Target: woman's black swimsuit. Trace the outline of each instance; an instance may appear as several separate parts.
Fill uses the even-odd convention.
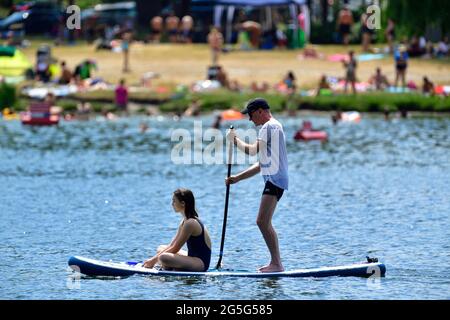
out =
[[[210,263],[211,255],[211,250],[208,246],[205,241],[204,232],[204,227],[200,220],[197,219],[202,228],[202,232],[199,236],[195,236],[191,235],[187,241],[188,252],[188,256],[192,257],[196,257],[202,260],[204,264],[204,270],[202,271],[207,271],[209,267]]]

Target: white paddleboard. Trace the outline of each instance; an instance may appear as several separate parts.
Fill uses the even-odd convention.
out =
[[[88,276],[101,277],[126,277],[137,274],[141,275],[156,276],[196,277],[244,277],[267,278],[292,277],[327,277],[338,276],[345,277],[352,276],[359,277],[384,276],[386,272],[386,268],[384,264],[376,262],[374,263],[361,263],[344,266],[315,268],[307,269],[300,269],[282,272],[266,273],[251,271],[237,271],[209,270],[205,272],[175,271],[168,271],[155,269],[151,269],[142,267],[142,263],[130,262],[113,262],[103,261],[77,256],[69,258],[68,265],[75,271]]]

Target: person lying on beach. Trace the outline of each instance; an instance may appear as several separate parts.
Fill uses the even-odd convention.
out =
[[[195,199],[192,191],[185,189],[178,189],[173,193],[172,204],[174,211],[181,214],[183,219],[174,238],[169,245],[159,245],[156,255],[145,261],[143,266],[147,268],[152,268],[158,263],[164,270],[191,271],[202,272],[208,270],[210,264],[211,254],[211,242],[209,234],[203,224],[199,219],[198,214],[195,208]],[[189,249],[187,253],[181,249],[185,243]]]
[[[250,90],[255,93],[258,92],[262,92],[264,93],[268,91],[269,89],[269,85],[267,82],[263,82],[259,84],[255,81],[253,81],[250,86]]]

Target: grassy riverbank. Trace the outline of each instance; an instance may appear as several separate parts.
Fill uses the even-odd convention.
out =
[[[96,51],[92,45],[81,42],[74,46],[59,46],[53,48],[53,56],[61,61],[65,60],[72,70],[77,64],[88,57],[97,60],[98,69],[93,76],[102,78],[109,83],[116,84],[120,78],[125,78],[130,88],[138,88],[130,91],[129,99],[131,103],[136,104],[134,110],[145,112],[148,105],[156,106],[163,112],[179,112],[184,110],[197,98],[202,111],[209,111],[217,109],[240,108],[251,98],[261,96],[267,99],[275,111],[290,109],[329,110],[355,110],[363,112],[378,112],[386,110],[396,111],[402,109],[413,111],[450,112],[450,98],[426,97],[419,94],[366,93],[355,96],[347,95],[339,95],[328,97],[306,97],[296,96],[290,99],[274,92],[267,94],[238,93],[227,91],[222,91],[200,94],[192,94],[176,91],[178,85],[188,86],[198,80],[205,79],[210,59],[210,53],[207,45],[175,45],[167,44],[155,45],[136,43],[131,48],[131,72],[124,75],[121,71],[122,55],[108,51]],[[264,81],[272,85],[280,81],[287,71],[291,70],[296,74],[298,87],[303,90],[315,88],[322,74],[338,77],[345,75],[342,63],[329,61],[325,57],[332,54],[343,54],[350,48],[360,53],[360,46],[351,46],[347,49],[342,46],[330,45],[321,45],[314,48],[325,58],[301,60],[303,50],[241,51],[234,51],[221,56],[220,61],[231,80],[236,80],[246,88],[254,81],[260,83]],[[450,64],[448,59],[440,60],[411,59],[408,70],[408,79],[420,84],[425,74],[437,85],[450,84]],[[66,111],[74,111],[80,101],[90,102],[94,111],[113,110],[114,92],[109,90],[80,93],[58,100],[58,104]],[[358,63],[358,80],[365,81],[372,75],[377,67],[381,68],[391,82],[395,76],[393,58],[389,56],[382,59]],[[25,110],[30,101],[22,97],[12,97],[10,90],[2,97],[0,92],[0,108],[12,107],[16,110]],[[142,73],[150,71],[160,74],[159,78],[152,81],[151,89],[139,88]],[[31,46],[23,50],[34,64],[36,50],[43,40],[31,40]],[[166,93],[158,93],[157,88],[166,88]]]
[[[361,94],[356,96],[348,95],[344,95],[321,97],[305,97],[297,96],[289,99],[285,96],[272,94],[239,94],[227,92],[218,92],[213,94],[198,94],[186,99],[181,99],[167,102],[162,104],[160,108],[163,111],[182,111],[194,99],[198,99],[202,111],[211,111],[217,109],[223,109],[234,108],[241,109],[245,102],[252,98],[259,96],[267,99],[275,112],[287,110],[304,110],[327,111],[337,110],[346,111],[375,112],[381,112],[388,110],[392,112],[402,110],[432,112],[450,112],[450,98],[434,97],[426,97],[422,95],[414,94],[395,94],[373,93]]]
[[[133,109],[138,112],[145,112],[150,105],[156,107],[162,112],[184,112],[195,100],[199,105],[201,113],[232,108],[240,110],[248,100],[257,97],[262,97],[266,99],[274,112],[289,110],[304,110],[327,111],[339,110],[343,111],[376,112],[383,112],[387,110],[393,112],[401,110],[429,112],[450,112],[450,97],[433,96],[433,97],[415,94],[368,93],[355,95],[343,95],[312,97],[304,97],[297,95],[289,98],[285,95],[264,93],[238,93],[225,90],[220,90],[208,93],[188,93],[182,94],[147,92],[130,92],[130,102],[138,106]],[[107,90],[82,93],[58,100],[58,105],[62,107],[64,111],[71,112],[76,111],[78,102],[85,101],[90,103],[94,112],[114,111],[113,98],[115,93]],[[26,109],[30,101],[24,98],[11,98],[11,87],[3,86],[3,91],[0,87],[0,100],[7,101],[12,105],[14,110],[19,111]],[[2,90],[4,98],[2,98]]]
[[[278,112],[288,110],[304,110],[327,111],[339,110],[344,111],[375,112],[383,112],[386,110],[393,112],[401,110],[429,112],[450,112],[450,98],[439,97],[437,96],[431,97],[418,94],[405,94],[371,93],[359,94],[355,96],[351,95],[338,95],[332,96],[310,97],[294,96],[290,98],[284,95],[277,94],[245,93],[237,93],[224,90],[221,90],[209,93],[201,93],[189,94],[176,98],[170,99],[167,95],[149,94],[147,102],[158,106],[160,112],[184,112],[195,100],[199,105],[201,112],[207,112],[232,108],[240,110],[245,104],[249,100],[256,97],[261,97],[266,99],[274,112]],[[137,95],[135,97],[131,96],[132,101],[138,103],[141,101],[146,101],[146,97]]]

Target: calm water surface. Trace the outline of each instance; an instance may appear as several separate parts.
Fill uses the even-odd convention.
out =
[[[194,190],[200,216],[210,231],[213,241],[213,267],[218,256],[223,214],[226,165],[175,165],[169,160],[174,143],[170,139],[173,128],[184,128],[193,132],[193,118],[176,122],[169,117],[133,118],[110,122],[98,121],[63,123],[58,127],[31,129],[14,122],[0,121],[0,176],[1,196],[0,299],[450,299],[450,118],[417,118],[387,122],[378,117],[368,117],[359,124],[332,126],[327,116],[304,116],[331,135],[329,143],[296,143],[292,138],[302,119],[280,117],[287,135],[290,176],[290,188],[279,204],[274,220],[286,269],[350,264],[364,260],[366,255],[376,256],[387,264],[387,276],[378,282],[355,278],[300,279],[199,279],[132,277],[119,280],[75,279],[67,269],[67,259],[74,254],[106,260],[141,260],[151,255],[159,244],[169,243],[176,231],[180,219],[171,208],[171,193],[180,186]],[[268,252],[255,222],[263,182],[260,176],[232,186],[224,261],[224,268],[254,270],[268,261]],[[146,134],[139,133],[139,124],[145,120],[151,128]],[[201,117],[205,130],[214,121],[212,116]],[[251,128],[247,120],[233,124],[241,128]],[[233,173],[246,167],[235,165]]]

